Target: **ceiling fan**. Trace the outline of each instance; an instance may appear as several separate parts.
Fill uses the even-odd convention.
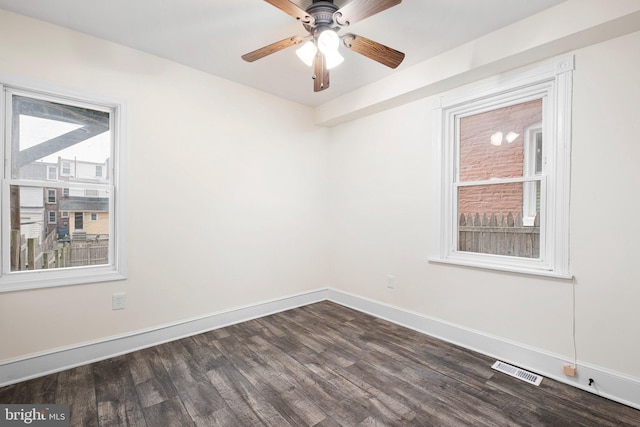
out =
[[[293,36],[258,49],[241,56],[245,61],[252,62],[291,46],[304,43],[296,52],[302,61],[314,68],[314,91],[318,92],[329,88],[329,70],[344,60],[338,52],[338,48],[341,42],[345,47],[391,68],[396,68],[403,60],[406,54],[361,36],[351,33],[340,36],[338,32],[351,24],[400,4],[402,0],[353,0],[340,8],[331,0],[315,0],[305,10],[291,0],[264,0],[268,3],[278,8],[301,22],[308,33],[306,36]]]

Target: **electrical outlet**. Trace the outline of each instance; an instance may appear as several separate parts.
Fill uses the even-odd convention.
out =
[[[120,310],[125,308],[126,300],[126,294],[124,293],[114,293],[112,296],[112,310]]]
[[[571,377],[575,377],[576,375],[576,366],[569,364],[565,364],[563,367],[563,371],[564,375]]]
[[[395,276],[391,275],[387,275],[387,288],[394,289],[395,287]]]

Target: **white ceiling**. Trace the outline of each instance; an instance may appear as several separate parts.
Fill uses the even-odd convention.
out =
[[[0,0],[0,8],[36,18],[160,56],[209,73],[256,88],[305,105],[316,106],[502,27],[565,1],[561,0],[405,0],[399,5],[350,26],[348,30],[406,53],[405,60],[395,71],[342,47],[345,62],[331,72],[331,87],[322,92],[313,93],[312,70],[301,63],[292,47],[251,63],[241,60],[240,55],[291,36],[307,34],[301,23],[263,0],[110,0],[106,1],[84,0]],[[311,4],[311,0],[298,0],[302,9]],[[335,0],[340,7],[349,0]]]

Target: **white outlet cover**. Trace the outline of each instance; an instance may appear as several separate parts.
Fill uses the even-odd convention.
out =
[[[115,310],[120,310],[125,308],[126,302],[126,294],[124,293],[116,293],[112,295],[112,309]]]

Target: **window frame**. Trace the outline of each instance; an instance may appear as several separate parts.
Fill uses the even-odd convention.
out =
[[[572,277],[569,270],[569,208],[572,76],[574,66],[574,55],[567,55],[506,76],[498,76],[451,92],[435,100],[433,107],[433,139],[435,147],[436,195],[438,202],[434,207],[434,232],[437,237],[428,261],[568,279]],[[540,258],[533,259],[521,257],[457,251],[458,236],[457,175],[459,157],[458,151],[459,138],[457,125],[460,117],[521,103],[535,99],[543,99],[543,174],[526,176],[519,178],[501,180],[502,184],[510,181],[523,183],[541,181]]]
[[[60,175],[65,176],[71,176],[71,162],[69,161],[62,161],[61,164],[61,170]]]
[[[526,128],[524,134],[524,176],[531,176],[542,175],[537,170],[537,141],[538,135],[541,135],[543,141],[542,145],[544,150],[544,141],[542,123],[536,123]],[[523,226],[532,226],[535,218],[531,213],[535,211],[537,200],[537,193],[535,185],[525,185],[523,192]],[[540,162],[544,163],[544,154]],[[543,165],[540,165],[542,170]]]
[[[75,92],[66,88],[52,88],[27,79],[27,81],[0,75],[0,145],[4,161],[0,163],[0,209],[4,212],[9,209],[10,199],[10,185],[24,185],[24,181],[12,179],[7,175],[7,159],[10,159],[11,105],[11,94],[13,94],[85,108],[110,112],[110,130],[113,136],[110,167],[112,196],[109,203],[111,239],[108,264],[50,269],[19,271],[10,271],[10,215],[3,215],[0,224],[0,243],[3,255],[0,261],[0,293],[4,292],[121,280],[127,279],[128,270],[127,243],[128,220],[126,213],[128,159],[126,147],[126,128],[127,106],[124,100],[103,96]],[[28,184],[45,188],[68,188],[68,182],[53,182],[44,180]],[[59,174],[64,176],[64,163]],[[88,187],[92,184],[82,184]]]
[[[47,178],[45,179],[52,181],[56,181],[58,178],[57,170],[57,166],[53,165],[48,165],[47,168]],[[53,171],[53,179],[51,176],[51,171]]]
[[[45,189],[47,193],[46,202],[48,204],[56,204],[57,200],[56,190],[55,189],[47,188]],[[50,196],[53,195],[53,197]]]

